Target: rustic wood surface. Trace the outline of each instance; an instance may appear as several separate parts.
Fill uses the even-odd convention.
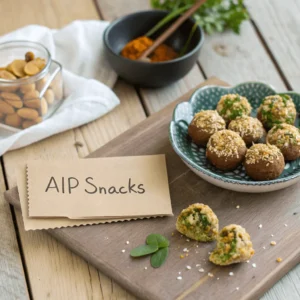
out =
[[[13,187],[15,183],[14,168],[19,162],[27,158],[36,157],[51,159],[55,157],[84,157],[122,132],[144,119],[147,115],[159,110],[167,104],[197,85],[204,77],[216,75],[232,84],[248,80],[262,80],[270,83],[282,90],[288,88],[299,89],[299,42],[298,28],[299,22],[299,4],[297,0],[253,0],[246,2],[254,22],[245,22],[240,36],[228,33],[207,37],[197,66],[181,81],[169,87],[155,90],[137,89],[119,81],[115,89],[122,102],[121,106],[105,117],[80,128],[59,135],[29,147],[6,154],[2,160],[4,173],[0,174],[1,182],[7,182],[6,188]],[[16,211],[16,218],[7,205],[1,203],[1,217],[0,228],[5,241],[1,243],[0,272],[0,299],[25,299],[29,297],[37,299],[133,299],[130,295],[113,282],[44,233],[30,233],[24,232],[20,214]],[[135,11],[149,8],[148,0],[97,0],[51,0],[47,1],[33,0],[0,1],[1,20],[0,35],[28,24],[39,24],[55,28],[59,28],[76,19],[96,19],[100,18],[111,19]],[[265,299],[300,299],[300,265],[280,281],[265,295]],[[9,258],[2,260],[2,253],[9,254]],[[8,268],[15,271],[6,272]]]
[[[214,248],[213,243],[198,243],[187,240],[178,233],[174,233],[175,217],[169,217],[139,221],[59,229],[48,231],[65,245],[120,283],[124,287],[142,299],[164,300],[171,299],[191,299],[196,300],[200,298],[211,299],[256,299],[291,268],[300,262],[300,251],[298,244],[300,220],[297,214],[300,208],[299,190],[300,184],[284,190],[266,194],[242,194],[224,190],[216,187],[200,179],[181,162],[169,142],[168,127],[175,106],[178,102],[188,100],[191,92],[162,110],[94,152],[87,158],[130,155],[166,154],[173,210],[175,215],[190,204],[199,201],[206,203],[214,210],[219,217],[221,227],[232,222],[246,227],[251,236],[256,253],[249,263],[225,267],[218,267],[208,262],[208,252]],[[131,259],[128,255],[130,248],[142,244],[149,233],[159,231],[171,240],[170,255],[163,268],[156,270],[149,266],[149,259]],[[18,204],[18,195],[15,188],[6,193],[6,199],[14,205]],[[180,259],[184,247],[189,249],[188,257]],[[218,79],[211,79],[207,84],[223,84]],[[200,275],[196,264],[200,264],[205,271]],[[183,278],[180,282],[176,280],[179,270]],[[276,248],[270,245],[271,240],[277,240]],[[280,264],[275,261],[278,256],[284,258]],[[187,265],[193,266],[191,271],[186,270]],[[229,272],[234,272],[234,278],[229,276]],[[211,273],[215,276],[211,279],[207,273]],[[263,231],[258,227],[263,222]],[[130,246],[126,245],[126,240],[130,241]],[[128,251],[122,253],[122,248]],[[237,211],[236,205],[241,206]],[[256,268],[252,267],[255,262]]]

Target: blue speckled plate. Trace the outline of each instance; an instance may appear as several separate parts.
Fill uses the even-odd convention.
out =
[[[197,174],[204,179],[216,185],[227,189],[244,192],[268,192],[284,188],[291,185],[300,180],[300,159],[287,163],[284,171],[278,179],[267,181],[255,181],[247,176],[243,166],[238,167],[235,171],[225,172],[217,169],[209,163],[205,156],[205,148],[196,146],[188,137],[188,126],[196,112],[202,110],[215,109],[219,100],[222,95],[230,93],[237,93],[243,96],[247,97],[253,109],[252,116],[256,116],[257,110],[263,98],[277,93],[271,86],[260,82],[245,82],[234,87],[206,86],[197,90],[188,102],[184,102],[177,105],[173,113],[173,119],[170,124],[170,140],[173,147],[176,152],[187,165]],[[298,113],[300,110],[300,94],[292,92],[284,92],[292,97]],[[297,117],[296,125],[298,128],[299,122]]]

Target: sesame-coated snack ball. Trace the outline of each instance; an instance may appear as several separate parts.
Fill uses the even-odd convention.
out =
[[[271,180],[276,178],[280,176],[284,169],[285,165],[283,154],[281,152],[276,146],[268,144],[255,144],[248,149],[245,158],[244,165],[247,175],[253,179],[258,181]]]
[[[219,226],[219,222],[217,217],[210,207],[206,205],[200,203],[196,203],[191,205],[187,208],[182,210],[180,214],[177,219],[176,225],[176,229],[181,233],[186,236],[192,239],[199,241],[206,242],[214,240],[218,234]]]
[[[209,260],[215,264],[220,265],[228,265],[236,263],[244,262],[248,260],[253,256],[255,252],[253,248],[251,240],[249,235],[244,228],[239,225],[232,224],[223,228],[219,234],[217,238],[217,246],[215,250],[210,254]]]
[[[258,142],[262,140],[266,133],[262,124],[257,118],[255,118],[248,116],[241,116],[243,117],[238,117],[234,120],[231,121],[228,127],[228,129],[238,133],[242,138],[245,141],[246,145],[251,145]]]
[[[218,131],[226,128],[226,124],[223,118],[214,110],[204,110],[197,113],[194,117],[188,128],[189,135],[192,139],[195,144],[205,146],[207,143],[211,135]]]
[[[272,128],[274,125],[284,123],[290,124],[294,124],[296,117],[296,109],[292,99],[289,95],[273,95],[265,97],[262,102],[259,108],[257,114],[258,119],[262,122],[265,128],[268,129]]]
[[[250,115],[252,108],[246,97],[241,96],[237,94],[226,94],[228,95],[223,95],[220,99],[217,105],[217,111],[224,120],[228,123],[232,120],[236,119],[237,117],[246,115]]]
[[[207,159],[217,168],[223,170],[232,170],[236,168],[243,160],[245,156],[247,150],[245,142],[243,140],[237,133],[230,130],[223,130],[217,132],[211,136],[207,145],[206,154]]]
[[[300,133],[299,129],[292,125],[283,123],[285,124],[279,124],[274,126],[268,133],[267,138],[267,142],[279,148],[284,156],[285,160],[294,160],[300,157]]]

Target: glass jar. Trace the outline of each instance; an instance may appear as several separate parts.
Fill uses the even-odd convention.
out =
[[[39,123],[51,116],[62,102],[63,98],[62,66],[51,58],[49,51],[42,45],[36,42],[22,41],[13,41],[0,44],[0,128],[7,131],[14,132],[24,129]],[[24,55],[28,52],[32,52],[36,58],[42,59],[42,65],[37,73],[32,76],[27,76],[23,71],[22,66],[26,64]],[[25,77],[18,78],[19,73],[12,67],[15,60],[22,60],[21,65],[21,72]]]

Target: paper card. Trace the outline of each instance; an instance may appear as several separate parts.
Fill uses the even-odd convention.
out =
[[[87,159],[72,161],[45,161],[35,160],[27,163],[27,181],[29,208],[29,217],[66,217],[72,219],[95,218],[100,219],[132,217],[172,215],[172,211],[165,159],[165,155],[154,155],[152,156],[122,157]]]
[[[108,223],[140,219],[142,218],[131,218],[111,219],[107,220],[101,219],[102,220],[96,219],[89,219],[73,220],[66,218],[30,218],[28,212],[27,186],[26,165],[24,164],[23,166],[19,166],[16,170],[17,180],[18,189],[24,227],[26,231],[31,230],[53,229],[58,228],[71,227],[76,226],[91,225]]]

